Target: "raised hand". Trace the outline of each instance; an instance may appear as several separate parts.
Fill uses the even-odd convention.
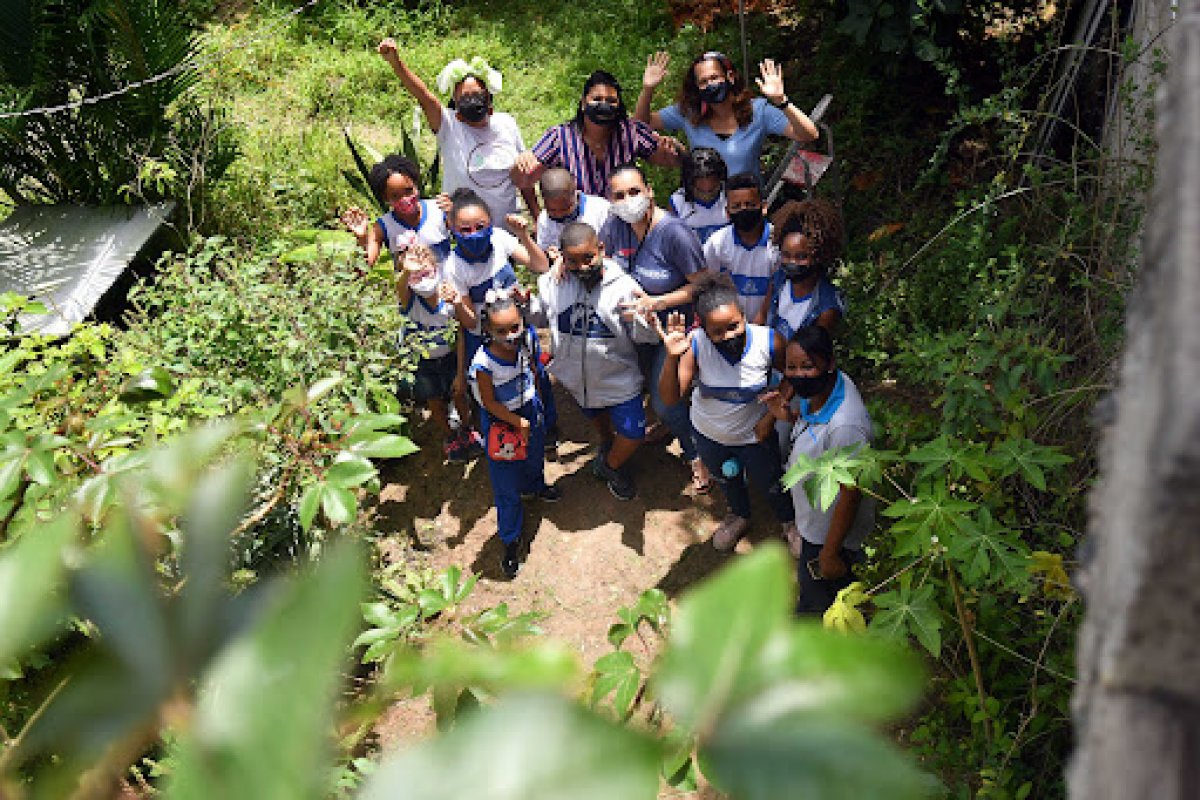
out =
[[[760,77],[756,78],[756,82],[762,95],[773,103],[778,103],[786,96],[781,68],[771,59],[767,59],[759,64]]]
[[[518,154],[514,161],[515,168],[521,173],[527,175],[531,174],[540,166],[540,162],[536,156],[532,151],[526,150]]]
[[[439,299],[444,302],[452,306],[459,306],[463,301],[462,296],[454,287],[447,282],[443,281],[439,286]]]
[[[665,51],[658,51],[648,57],[646,67],[643,76],[643,87],[652,90],[656,89],[665,79],[670,59],[669,54]]]
[[[527,218],[519,214],[508,214],[505,218],[505,225],[511,232],[519,238],[529,236],[529,222]]]
[[[449,213],[452,207],[452,202],[448,193],[441,193],[435,196],[434,201],[437,208],[445,214]]]
[[[367,238],[371,222],[370,219],[363,210],[355,206],[347,209],[341,214],[339,219],[346,228],[355,235],[356,239],[361,243]]]
[[[403,254],[403,266],[406,271],[413,274],[419,273],[431,267],[437,268],[433,253],[424,245],[420,243],[413,243],[406,248]]]
[[[399,62],[398,47],[396,42],[393,38],[389,37],[381,41],[377,48],[377,52],[389,63]]]
[[[669,356],[680,358],[690,350],[690,342],[687,332],[685,316],[679,312],[671,312],[668,316],[665,328],[657,314],[653,318],[653,323],[656,331],[663,341]]]

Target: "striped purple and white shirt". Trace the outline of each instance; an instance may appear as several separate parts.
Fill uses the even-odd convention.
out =
[[[604,159],[598,161],[589,149],[579,129],[571,121],[548,128],[531,150],[545,167],[563,167],[575,177],[579,189],[585,193],[603,197],[607,197],[609,177],[615,168],[639,158],[647,158],[657,150],[658,142],[648,125],[632,119],[625,119],[614,127]]]

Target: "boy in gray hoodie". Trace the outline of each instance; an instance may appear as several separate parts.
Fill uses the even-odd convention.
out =
[[[570,393],[600,434],[601,446],[592,466],[596,476],[606,481],[612,494],[620,500],[631,500],[637,492],[624,467],[645,437],[645,415],[642,403],[642,380],[634,344],[658,342],[658,335],[644,318],[631,312],[637,296],[643,293],[636,281],[625,273],[617,263],[606,258],[596,231],[587,223],[573,222],[563,227],[560,246],[563,258],[562,274],[546,273],[538,279],[540,314],[551,333],[554,357],[548,369]]]

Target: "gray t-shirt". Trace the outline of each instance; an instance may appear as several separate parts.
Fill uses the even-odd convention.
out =
[[[862,398],[852,380],[844,373],[839,372],[837,381],[829,398],[821,409],[814,413],[807,413],[807,401],[801,401],[801,416],[792,427],[789,468],[801,453],[813,458],[833,449],[855,445],[869,445],[873,435],[872,423]],[[824,511],[814,507],[809,502],[801,480],[791,488],[798,530],[804,539],[812,544],[823,545],[826,539],[836,503]],[[853,522],[843,541],[843,546],[857,551],[874,526],[875,506],[874,499],[864,494]]]

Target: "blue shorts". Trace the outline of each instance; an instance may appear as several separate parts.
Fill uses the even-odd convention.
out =
[[[636,441],[640,441],[645,438],[646,428],[646,420],[641,394],[614,406],[603,408],[581,408],[582,413],[589,419],[593,419],[603,414],[608,414],[615,433],[623,438]]]

